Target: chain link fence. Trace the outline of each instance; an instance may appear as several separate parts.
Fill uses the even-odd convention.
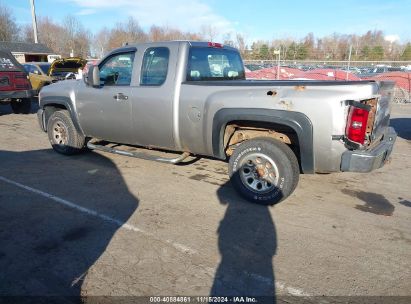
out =
[[[246,74],[247,78],[252,79],[279,79],[277,80],[298,79],[331,80],[342,81],[351,80],[356,81],[367,80],[371,80],[384,81],[382,80],[394,81],[396,85],[394,93],[394,101],[398,103],[411,103],[411,61],[331,61],[309,60],[300,61],[292,60],[245,60]]]

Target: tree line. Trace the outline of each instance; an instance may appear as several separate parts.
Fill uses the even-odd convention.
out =
[[[397,41],[387,41],[383,32],[384,31],[374,30],[361,35],[353,34],[341,34],[335,33],[331,35],[319,38],[315,37],[313,33],[309,33],[302,39],[298,41],[291,39],[277,39],[270,41],[261,41],[253,42],[251,46],[251,50],[248,55],[249,59],[277,59],[274,50],[280,51],[280,58],[288,60],[346,60],[373,61],[391,60],[395,61],[400,60],[408,61],[411,60],[411,43],[402,44]]]
[[[397,41],[386,41],[383,31],[369,31],[363,35],[351,34],[351,35],[335,33],[331,35],[319,38],[310,33],[301,39],[286,38],[282,39],[274,39],[270,41],[255,41],[248,44],[245,36],[238,33],[236,35],[220,33],[211,25],[202,26],[200,32],[184,32],[178,29],[170,27],[153,25],[148,30],[144,30],[135,18],[129,17],[126,21],[117,23],[111,28],[104,27],[94,34],[88,29],[74,16],[67,16],[59,23],[48,17],[39,17],[37,22],[38,30],[38,38],[40,42],[51,48],[54,52],[63,56],[69,56],[72,52],[77,56],[87,57],[92,56],[100,57],[113,48],[119,47],[128,42],[164,41],[169,40],[200,40],[215,41],[218,36],[223,37],[223,43],[238,47],[244,59],[267,60],[278,59],[276,51],[280,51],[280,58],[290,60],[348,60],[351,51],[351,60],[411,60],[411,43],[402,44]],[[0,41],[34,42],[33,31],[31,23],[19,26],[16,22],[12,9],[0,4]]]

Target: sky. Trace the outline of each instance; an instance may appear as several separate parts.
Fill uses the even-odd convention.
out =
[[[120,0],[35,0],[37,16],[49,16],[56,21],[60,20],[69,14],[77,17],[85,27],[95,33],[104,26],[109,27],[113,26],[118,22],[126,20],[129,15],[136,18],[144,29],[148,29],[152,24],[174,27],[184,31],[198,32],[202,25],[210,25],[215,28],[221,33],[231,33],[234,37],[237,32],[243,34],[247,41],[264,40],[270,40],[278,38],[289,38],[300,39],[311,31],[317,37],[325,36],[335,32],[345,34],[362,34],[369,30],[383,30],[388,39],[404,42],[411,41],[411,0],[293,0],[287,1],[267,0]],[[30,0],[0,0],[2,4],[12,8],[18,24],[31,23]]]

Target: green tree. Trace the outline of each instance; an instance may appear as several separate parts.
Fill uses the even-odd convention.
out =
[[[253,42],[251,46],[251,53],[250,55],[251,59],[259,59],[259,45],[255,42]]]
[[[263,44],[260,48],[259,53],[259,58],[264,60],[268,60],[269,58],[269,48],[267,44]]]
[[[404,51],[401,56],[401,60],[402,60],[406,61],[411,60],[411,43],[408,43],[406,46]]]
[[[296,59],[300,60],[304,60],[308,58],[309,52],[309,51],[306,44],[302,43],[300,43],[298,47],[298,50],[296,55]]]
[[[287,50],[286,57],[287,60],[295,60],[298,51],[298,47],[296,43],[294,42],[292,42]]]
[[[368,46],[364,46],[361,50],[361,58],[364,60],[368,60],[370,56],[370,48]]]
[[[291,60],[304,60],[308,58],[309,52],[305,43],[298,43],[292,42],[289,47],[286,54],[286,59]]]
[[[384,48],[382,46],[378,45],[374,47],[373,47],[371,51],[371,54],[370,59],[373,60],[382,60],[384,57]]]

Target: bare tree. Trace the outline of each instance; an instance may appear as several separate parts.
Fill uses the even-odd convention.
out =
[[[217,28],[212,26],[213,25],[202,25],[200,31],[202,36],[209,41],[214,42],[218,34],[218,32]]]
[[[66,46],[64,49],[63,54],[67,56],[70,53],[74,52],[75,56],[79,56],[86,57],[90,52],[90,47],[91,35],[89,31],[85,29],[83,25],[79,21],[76,17],[69,15],[64,18],[62,26],[63,30],[63,36],[66,42]]]
[[[149,40],[147,35],[140,26],[135,18],[129,17],[128,21],[125,23],[118,22],[115,26],[110,32],[108,42],[108,46],[110,49],[122,46],[124,43],[128,43],[143,42]]]
[[[247,47],[245,40],[245,38],[243,34],[237,33],[236,36],[236,46],[239,50],[242,56],[244,57],[246,53]]]
[[[159,41],[163,40],[165,36],[164,29],[161,27],[154,25],[150,28],[148,35],[148,39],[151,41]]]
[[[20,31],[19,40],[24,41],[22,42],[34,43],[34,36],[33,29],[31,24],[25,24],[20,27]]]
[[[215,41],[218,35],[223,38],[225,44],[233,45],[237,47],[245,59],[274,59],[273,50],[281,48],[281,58],[293,60],[313,59],[320,60],[347,60],[350,47],[352,47],[352,60],[397,60],[408,57],[410,46],[406,48],[406,44],[391,40],[387,40],[382,31],[377,30],[369,31],[362,35],[358,34],[342,34],[336,33],[323,37],[314,37],[314,33],[309,33],[302,39],[285,38],[268,41],[255,41],[251,43],[251,51],[247,50],[246,40],[244,36],[238,33],[234,36],[222,33],[212,25],[202,25],[200,33],[184,32],[176,28],[153,25],[148,31],[144,31],[139,24],[137,19],[130,17],[124,22],[120,22],[111,28],[104,27],[93,36],[81,23],[75,16],[67,16],[61,23],[53,21],[50,17],[38,18],[39,41],[52,49],[55,53],[67,56],[73,51],[75,55],[85,57],[90,54],[90,50],[101,57],[111,49],[122,46],[126,42],[132,43],[150,41],[185,40],[202,40]],[[17,41],[34,42],[32,26],[28,24],[18,26],[15,21],[12,10],[6,6],[0,4],[0,41]]]
[[[64,55],[68,53],[66,49],[67,42],[66,35],[62,26],[56,23],[54,23],[52,19],[48,17],[45,17],[38,20],[39,42],[43,43],[54,51],[58,54]]]
[[[99,31],[94,37],[93,42],[93,52],[96,56],[100,58],[103,57],[106,52],[109,51],[109,45],[108,47],[110,31],[105,27]]]
[[[19,29],[15,21],[12,11],[6,6],[3,6],[0,2],[0,41],[11,41],[16,40],[18,39]]]

